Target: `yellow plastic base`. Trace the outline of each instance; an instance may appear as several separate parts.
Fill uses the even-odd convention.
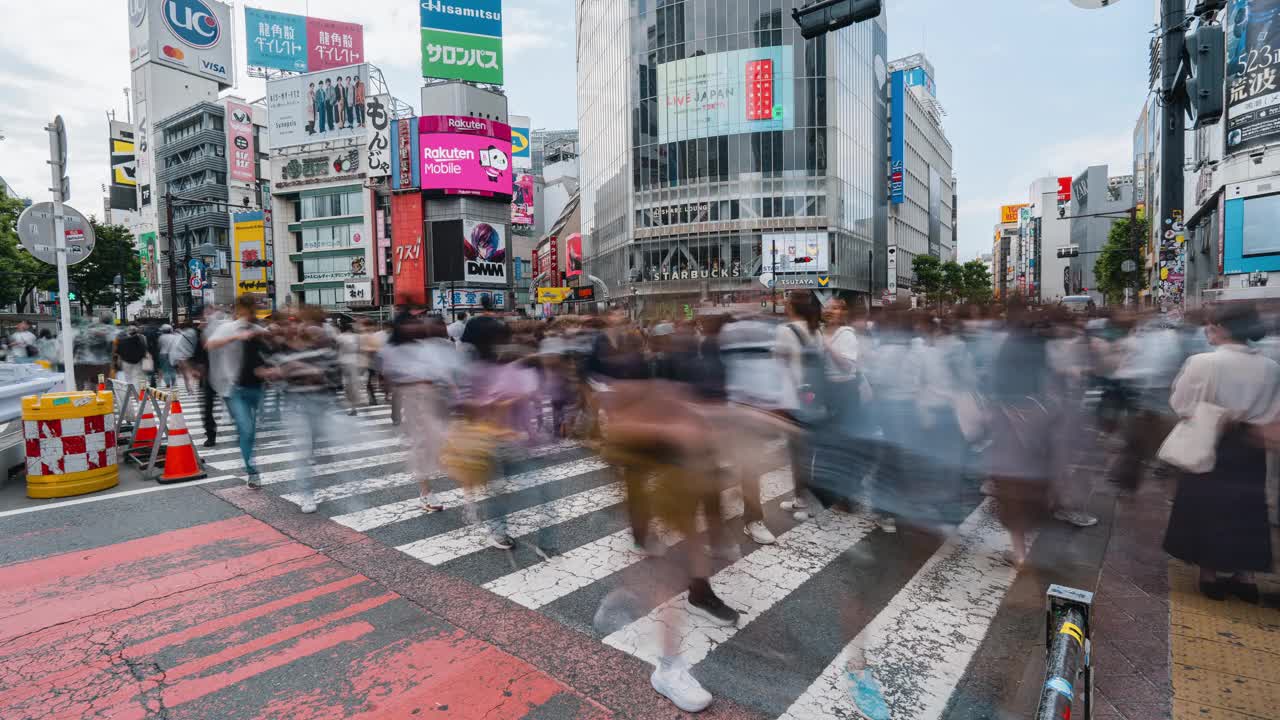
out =
[[[109,467],[59,475],[27,476],[27,494],[29,498],[42,499],[66,497],[90,493],[114,487],[119,484],[119,468],[117,464]]]

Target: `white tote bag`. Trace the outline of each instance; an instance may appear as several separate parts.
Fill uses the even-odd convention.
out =
[[[1190,417],[1180,420],[1160,447],[1157,458],[1190,474],[1203,474],[1212,471],[1216,465],[1216,451],[1222,430],[1227,419],[1227,410],[1205,398],[1216,398],[1216,378],[1216,372],[1206,386]]]

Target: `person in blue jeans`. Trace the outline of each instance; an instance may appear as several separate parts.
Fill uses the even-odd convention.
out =
[[[245,467],[247,485],[251,488],[260,488],[259,474],[253,463],[253,456],[258,418],[264,391],[263,375],[267,364],[266,330],[256,323],[256,300],[251,294],[237,299],[235,320],[221,324],[207,342],[207,347],[211,355],[211,370],[217,375],[215,379],[223,389],[229,412],[237,429],[240,450]]]

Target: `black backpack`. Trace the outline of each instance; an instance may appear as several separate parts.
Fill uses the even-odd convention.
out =
[[[118,354],[123,361],[132,364],[140,363],[145,357],[147,353],[147,345],[144,337],[139,334],[130,334],[120,340],[118,350]]]

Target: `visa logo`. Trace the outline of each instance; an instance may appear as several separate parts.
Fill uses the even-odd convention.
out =
[[[218,63],[214,63],[207,60],[202,60],[202,65],[205,70],[225,76],[227,75],[226,67]]]

